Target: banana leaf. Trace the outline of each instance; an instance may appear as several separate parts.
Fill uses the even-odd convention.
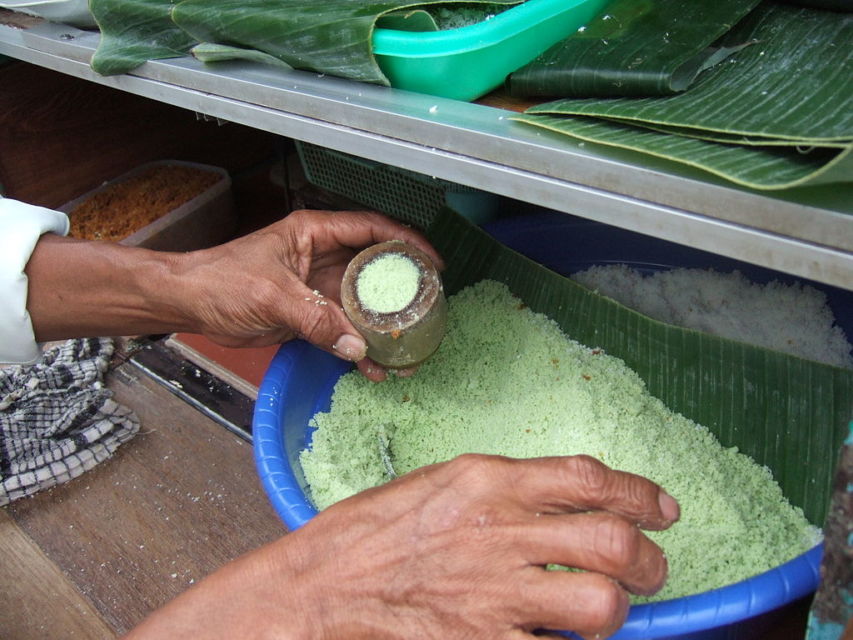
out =
[[[647,96],[673,94],[687,89],[702,71],[712,67],[753,41],[749,38],[740,40],[727,38],[721,44],[713,44],[759,4],[760,0],[721,0],[697,3],[693,0],[616,0],[589,24],[508,77],[506,85],[510,94],[517,96],[583,97],[604,96]]]
[[[559,100],[529,108],[527,113],[546,114],[583,115],[660,125],[680,127],[748,136],[760,136],[788,139],[810,144],[853,140],[853,81],[853,16],[825,11],[769,3],[761,6],[734,29],[742,38],[757,40],[758,44],[744,49],[736,57],[708,71],[688,92],[666,97]]]
[[[401,0],[329,0],[322,2],[306,0],[221,0],[213,3],[208,0],[187,0],[175,3],[164,0],[90,0],[91,7],[102,33],[102,42],[92,59],[92,68],[103,75],[129,72],[147,60],[185,55],[195,44],[206,43],[231,46],[235,58],[264,59],[244,51],[255,50],[269,55],[293,67],[384,85],[390,84],[373,57],[372,35],[378,19],[390,15],[394,25],[400,25],[400,10],[435,4],[459,4],[460,0],[421,0],[416,2]],[[412,11],[411,28],[424,25],[431,28],[420,11]],[[469,3],[517,4],[523,0],[464,0]],[[225,59],[227,49],[215,50],[216,59]]]
[[[650,392],[676,411],[709,428],[725,446],[735,446],[761,464],[768,465],[791,503],[800,506],[811,523],[823,524],[831,494],[834,465],[853,413],[853,372],[769,350],[654,321],[537,264],[506,247],[456,213],[447,209],[440,211],[427,233],[450,267],[443,275],[445,289],[451,294],[484,278],[502,281],[532,309],[552,317],[571,338],[621,358],[644,379]],[[697,468],[697,482],[701,482],[701,470]]]
[[[784,189],[803,186],[853,181],[853,143],[848,142],[841,148],[813,148],[808,152],[777,146],[742,146],[665,133],[623,123],[578,116],[556,116],[521,114],[512,119],[585,141],[636,151],[701,169],[740,185],[759,190]]]
[[[111,75],[129,72],[147,60],[184,56],[196,42],[191,36],[172,23],[170,15],[173,4],[170,0],[90,0],[90,9],[101,32],[100,41],[90,63],[93,70],[102,75]]]
[[[205,63],[211,63],[237,59],[287,68],[293,68],[282,60],[271,55],[255,49],[247,49],[228,45],[205,42],[192,47],[189,52],[196,58]],[[426,32],[438,30],[438,26],[431,14],[422,10],[404,10],[389,13],[379,17],[376,23],[376,27],[404,31]]]
[[[678,95],[654,98],[566,99],[531,107],[518,120],[582,140],[637,151],[702,169],[741,185],[757,189],[781,189],[810,185],[853,181],[853,109],[849,109],[853,98],[853,46],[853,16],[771,3],[762,5],[734,29],[755,40],[759,43],[740,52],[736,58],[709,71],[690,90]]]
[[[418,9],[413,10],[405,10],[390,12],[379,17],[376,23],[376,27],[395,30],[420,32],[437,31],[439,28],[434,18],[429,12]]]
[[[291,67],[284,62],[268,54],[252,49],[245,49],[233,46],[208,43],[202,43],[192,47],[188,52],[194,57],[205,63],[213,63],[228,60],[240,59],[289,69]]]
[[[756,136],[747,136],[715,131],[709,131],[696,128],[681,127],[668,125],[652,124],[643,122],[641,127],[654,131],[670,134],[729,144],[753,146],[766,146],[787,147],[797,150],[801,153],[808,153],[816,148],[829,149],[844,149],[850,144],[851,140],[824,141],[798,140],[787,138]],[[608,121],[625,125],[634,125],[634,121],[615,119],[601,119]]]

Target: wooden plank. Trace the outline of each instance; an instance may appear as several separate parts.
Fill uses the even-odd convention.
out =
[[[39,25],[45,21],[38,17],[5,9],[0,9],[0,24],[21,29],[27,29]]]
[[[522,113],[527,109],[545,101],[527,98],[523,98],[511,96],[502,89],[499,89],[475,101],[476,102],[490,107]]]
[[[124,364],[110,376],[109,386],[115,391],[117,400],[136,411],[143,428],[134,439],[120,447],[113,458],[67,484],[10,505],[9,513],[52,561],[56,563],[116,631],[124,633],[157,608],[229,560],[285,533],[284,526],[271,508],[256,476],[250,445],[199,413],[147,377],[137,375],[130,364]]]
[[[197,366],[216,376],[246,396],[255,400],[264,375],[271,361],[278,349],[278,345],[255,348],[229,348],[214,343],[203,335],[183,333],[178,333],[170,336],[166,341],[166,345]]]
[[[64,638],[70,640],[100,640],[111,639],[117,636],[99,616],[97,612],[62,573],[55,563],[51,562],[29,537],[24,534],[5,511],[0,511],[0,557],[4,558],[0,566],[0,632],[4,638]]]

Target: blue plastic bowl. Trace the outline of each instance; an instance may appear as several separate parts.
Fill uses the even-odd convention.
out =
[[[339,377],[351,369],[351,365],[302,341],[292,341],[282,346],[273,360],[260,387],[253,422],[255,460],[262,483],[277,513],[291,531],[300,527],[318,513],[310,500],[298,456],[310,443],[313,429],[307,425],[317,412],[329,410],[332,390]],[[818,586],[822,546],[817,547],[774,569],[737,584],[695,595],[657,603],[632,606],[624,627],[612,638],[622,640],[656,639],[715,640],[756,637],[783,607],[813,593]],[[621,261],[645,270],[658,270],[674,266],[735,267],[759,281],[769,279],[773,273],[726,259],[629,233],[591,223],[576,221],[560,213],[556,216],[535,216],[494,222],[487,227],[500,240],[555,270],[567,274],[598,264]],[[596,244],[579,239],[579,233],[588,239],[600,233],[607,235],[608,243],[597,244],[611,254],[627,256],[621,259],[567,252],[565,247],[577,245],[580,251]],[[848,298],[833,301],[847,310],[851,304]],[[552,252],[546,247],[561,247]]]

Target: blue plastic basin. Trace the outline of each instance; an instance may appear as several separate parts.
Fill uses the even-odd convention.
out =
[[[329,410],[332,390],[339,377],[351,369],[351,365],[302,341],[292,341],[282,346],[271,363],[260,388],[253,423],[255,460],[262,483],[275,509],[290,530],[300,528],[318,512],[310,501],[298,454],[310,444],[312,432],[308,422],[317,412]],[[812,594],[818,585],[822,545],[818,546],[773,570],[739,583],[692,596],[632,607],[625,625],[613,638],[621,640],[657,639],[724,640],[759,637],[782,607]],[[660,270],[677,266],[725,269],[738,268],[756,281],[767,281],[780,274],[650,238],[558,214],[503,220],[486,226],[500,241],[566,275],[596,264],[622,262],[644,270]],[[829,296],[837,318],[853,320],[853,314],[846,313],[853,307],[849,296]],[[599,236],[608,242],[594,242]]]

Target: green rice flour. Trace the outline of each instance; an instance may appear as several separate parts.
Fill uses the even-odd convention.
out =
[[[371,383],[355,371],[342,377],[335,387],[330,412],[316,414],[312,448],[301,453],[301,463],[315,503],[321,509],[353,494],[388,480],[378,441],[379,430],[387,435],[394,468],[399,474],[467,452],[507,455],[517,458],[588,453],[611,467],[643,475],[662,485],[681,504],[681,520],[669,530],[647,534],[666,551],[671,576],[660,594],[636,602],[675,598],[727,585],[773,568],[806,551],[819,541],[820,533],[785,498],[769,471],[735,449],[723,447],[707,429],[672,411],[649,394],[642,379],[618,359],[569,339],[550,318],[532,312],[502,284],[486,280],[449,298],[448,333],[438,350],[411,379],[392,376],[382,384]]]

